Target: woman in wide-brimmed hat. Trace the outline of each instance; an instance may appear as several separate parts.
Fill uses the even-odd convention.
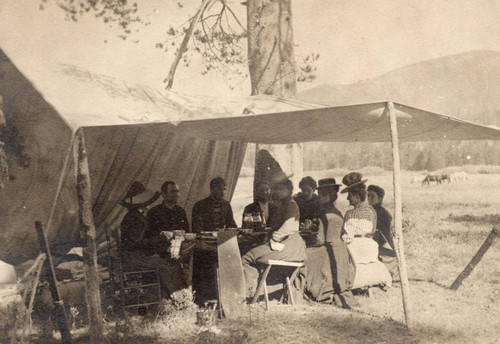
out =
[[[342,238],[348,244],[347,247],[356,265],[356,276],[353,283],[353,288],[368,286],[377,284],[384,285],[388,288],[392,283],[392,279],[387,269],[378,259],[378,244],[371,238],[376,230],[376,212],[366,201],[367,193],[365,184],[368,179],[363,179],[362,174],[358,172],[352,172],[343,177],[343,184],[347,186],[342,190],[342,193],[348,192],[348,199],[353,208],[347,211],[344,217],[343,233]]]
[[[349,308],[358,305],[350,290],[355,276],[355,267],[347,249],[346,244],[341,238],[341,233],[343,225],[343,217],[341,212],[336,208],[334,203],[338,196],[339,188],[342,184],[337,184],[335,178],[326,178],[319,180],[317,188],[321,205],[321,218],[317,235],[318,240],[317,243],[325,246],[324,256],[319,255],[319,251],[311,256],[329,260],[328,271],[322,270],[324,265],[317,262],[320,260],[308,260],[307,266],[307,283],[309,286],[311,294],[317,299],[322,299],[333,294],[333,298],[335,305],[345,308]],[[324,284],[325,276],[332,279],[331,283]],[[321,280],[321,287],[317,288],[314,287]],[[333,292],[331,288],[325,288],[324,285],[333,286]]]
[[[346,241],[350,241],[355,236],[365,236],[373,233],[376,229],[376,214],[373,208],[371,207],[365,202],[367,194],[365,184],[367,180],[362,178],[362,174],[358,172],[351,172],[345,176],[342,181],[346,187],[340,193],[348,193],[347,199],[354,208],[347,211],[344,218],[344,230],[347,234]]]

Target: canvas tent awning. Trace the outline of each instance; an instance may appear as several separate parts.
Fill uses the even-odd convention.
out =
[[[277,113],[253,114],[224,118],[216,118],[201,120],[188,120],[175,125],[169,125],[168,130],[180,132],[190,136],[213,140],[223,140],[275,144],[282,144],[317,141],[322,142],[389,142],[391,138],[388,123],[388,115],[385,110],[387,102],[367,104],[303,109],[297,106],[296,110]],[[431,141],[454,140],[500,140],[500,130],[490,127],[396,103],[394,104],[397,120],[400,141]],[[282,99],[274,99],[276,103]],[[302,106],[306,104],[296,104]]]
[[[30,257],[38,252],[33,225],[35,219],[47,223],[56,191],[60,187],[49,235],[51,242],[79,242],[74,183],[74,169],[70,146],[76,129],[83,128],[89,157],[94,219],[100,233],[108,226],[116,225],[124,211],[118,203],[134,180],[142,181],[150,190],[157,190],[166,179],[176,180],[182,189],[180,203],[189,213],[194,202],[207,195],[209,179],[221,174],[229,183],[229,194],[233,191],[244,155],[245,145],[238,142],[283,143],[318,141],[351,142],[377,142],[390,140],[389,119],[384,111],[387,102],[331,107],[266,96],[216,99],[202,96],[191,97],[170,92],[163,94],[150,87],[128,83],[66,64],[52,64],[33,60],[28,63],[24,60],[18,64],[0,50],[0,94],[3,98],[3,108],[8,124],[17,130],[15,139],[22,143],[23,151],[11,153],[11,172],[14,177],[0,193],[0,258],[8,261],[16,257]],[[500,130],[395,103],[400,141],[500,139]],[[15,164],[16,154],[23,154],[30,159],[30,166],[25,169]],[[63,173],[63,165],[70,158]]]
[[[166,125],[163,129],[194,137],[212,140],[281,144],[316,141],[345,142],[381,142],[390,141],[390,132],[384,112],[386,100],[375,103],[332,107],[263,95],[234,98],[229,97],[215,98],[204,96],[190,96],[169,92],[161,92],[149,86],[133,84],[89,71],[70,64],[59,63],[50,65],[44,62],[43,65],[22,63],[18,67],[43,97],[57,112],[73,132],[82,127],[120,126],[145,124]],[[394,102],[400,141],[463,140],[499,140],[499,130],[459,119],[408,106]]]

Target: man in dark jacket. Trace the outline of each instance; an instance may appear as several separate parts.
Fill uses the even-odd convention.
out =
[[[232,209],[230,203],[224,199],[226,184],[225,180],[221,177],[216,177],[210,181],[210,196],[196,203],[193,208],[192,213],[192,228],[193,232],[198,233],[202,231],[215,231],[219,228],[236,228],[237,226],[234,220]]]
[[[193,232],[198,233],[205,231],[216,231],[223,228],[237,228],[230,203],[224,199],[226,184],[224,179],[220,177],[216,177],[210,181],[210,196],[196,203],[193,208],[192,213],[192,228]],[[196,292],[195,301],[202,306],[205,301],[217,298],[217,291],[216,268],[218,259],[217,252],[217,245],[213,245],[195,249],[194,257],[193,288]]]
[[[263,219],[267,227],[269,227],[271,222],[275,215],[278,207],[274,203],[270,202],[270,187],[268,182],[260,181],[256,188],[256,201],[248,205],[244,208],[243,215],[248,213],[252,214],[259,213]]]
[[[185,210],[177,204],[179,197],[179,193],[180,191],[178,185],[172,181],[166,181],[161,187],[161,193],[164,200],[162,203],[149,210],[147,214],[147,228],[145,232],[145,239],[156,237],[163,231],[184,230],[189,232],[189,226]]]

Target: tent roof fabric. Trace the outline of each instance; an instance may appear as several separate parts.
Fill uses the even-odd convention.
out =
[[[315,141],[348,142],[379,142],[390,141],[390,132],[388,116],[385,112],[386,101],[368,104],[331,107],[262,95],[237,98],[214,98],[203,96],[193,97],[166,91],[162,93],[148,86],[132,84],[103,75],[95,74],[73,65],[60,63],[41,68],[26,64],[17,66],[31,82],[48,103],[52,105],[73,131],[81,127],[116,126],[149,124],[165,124],[165,129],[204,139],[280,144]],[[459,140],[500,140],[500,130],[466,121],[395,103],[400,141]]]

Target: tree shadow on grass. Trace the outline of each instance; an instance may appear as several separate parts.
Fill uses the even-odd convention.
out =
[[[275,343],[279,344],[308,343],[335,343],[370,344],[393,343],[439,343],[468,342],[463,334],[433,327],[416,324],[410,332],[405,325],[391,319],[378,316],[358,310],[343,310],[331,305],[316,306],[312,306],[310,310],[304,308],[305,312],[295,311],[286,306],[277,306],[282,308],[282,312],[273,311],[265,316],[264,320],[250,322],[245,320],[233,321],[224,324],[220,327],[227,333],[233,330],[244,330],[248,335],[245,339],[244,343]],[[230,338],[226,341],[220,341],[220,343],[231,343]]]

